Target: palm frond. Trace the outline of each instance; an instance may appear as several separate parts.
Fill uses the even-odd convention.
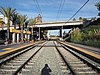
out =
[[[7,14],[6,9],[2,7],[1,7],[0,11],[6,18]]]

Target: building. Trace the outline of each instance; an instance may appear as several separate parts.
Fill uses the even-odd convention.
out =
[[[40,14],[35,18],[36,24],[41,24],[42,22],[42,18]]]
[[[13,26],[12,21],[10,21],[10,30],[9,28],[10,32],[9,39],[11,43],[13,43],[17,42],[17,43],[21,41],[22,36],[21,35],[21,30],[17,29],[20,27],[17,26],[15,30],[14,28],[14,24]],[[7,38],[7,25],[8,19],[5,17],[1,15],[0,14],[0,19],[3,23],[4,21],[3,28],[1,24],[0,31],[0,38],[2,38],[4,40],[8,39]],[[30,39],[31,32],[29,31],[23,30],[23,39],[31,40]]]

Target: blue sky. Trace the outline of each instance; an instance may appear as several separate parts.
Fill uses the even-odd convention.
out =
[[[23,15],[27,15],[30,18],[35,18],[38,14],[42,14],[41,15],[43,19],[43,22],[45,22],[49,21],[47,22],[51,21],[49,22],[54,21],[67,21],[80,7],[88,0],[0,0],[0,7],[8,7],[15,8],[17,12]],[[73,18],[77,18],[78,19],[79,17],[88,18],[97,17],[98,10],[97,9],[95,6],[96,3],[100,1],[100,0],[89,0],[89,1],[85,6],[85,7],[81,9],[81,11]],[[53,35],[54,34],[58,35],[59,34],[58,30],[56,31],[51,31],[49,32]],[[60,14],[58,14],[58,11],[61,3],[61,5],[63,5],[61,10],[60,8]],[[39,5],[39,6],[38,8],[37,1]],[[68,32],[68,31],[69,30],[65,31]]]
[[[67,21],[80,7],[88,0],[66,0],[65,1],[63,5],[62,9],[60,9],[60,15],[58,14],[60,16],[57,16],[57,15],[59,8],[59,7],[61,3],[61,1],[63,2],[64,0],[37,0],[39,5],[40,9],[37,9],[38,6],[37,5],[36,0],[0,0],[0,8],[1,6],[4,7],[11,7],[16,9],[16,11],[22,14],[24,14],[28,16],[30,18],[32,17],[33,18],[37,16],[39,14],[41,14],[43,18],[43,21],[60,21],[58,20],[63,21]],[[96,5],[94,4],[100,1],[100,0],[90,0],[85,6],[75,17],[75,18],[79,18],[80,16],[82,17],[89,18],[93,17],[97,17],[97,15],[98,11],[94,5]],[[41,13],[40,11],[41,8]]]

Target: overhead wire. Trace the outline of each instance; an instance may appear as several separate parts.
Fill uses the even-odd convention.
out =
[[[66,23],[70,21],[81,9],[90,1],[88,0],[76,11],[73,15],[72,15],[70,19],[68,19],[68,21]]]
[[[60,18],[62,9],[64,5],[65,1],[66,0],[61,0],[58,10],[57,15],[57,19]]]
[[[37,10],[39,14],[42,14],[42,11],[39,4],[37,0],[33,0],[36,5]]]
[[[36,2],[41,14],[42,14],[42,12],[39,4],[37,0],[36,1]]]
[[[60,8],[61,10],[62,1],[64,0],[61,0],[58,10],[57,15],[57,19],[58,19]]]
[[[64,5],[65,4],[65,0],[63,0],[63,2],[61,8],[59,15],[59,19],[61,17],[61,13]]]

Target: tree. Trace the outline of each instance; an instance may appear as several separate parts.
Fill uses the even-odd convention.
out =
[[[79,17],[79,20],[83,20],[83,18],[81,17]]]
[[[74,19],[73,17],[73,21],[76,21],[75,17]]]
[[[17,23],[19,27],[19,30],[21,30],[21,15],[18,14],[18,18],[17,16],[18,20],[17,18]]]
[[[20,21],[21,31],[21,40],[23,41],[24,40],[23,37],[23,30],[25,23],[27,19],[27,16],[26,15],[22,16],[24,15],[20,15],[20,19],[19,17]]]
[[[15,12],[16,9],[13,9],[9,7],[5,8],[1,7],[0,10],[0,11],[4,16],[5,17],[8,19],[7,26],[7,38],[10,39],[10,22],[12,18],[12,16]]]
[[[98,3],[96,3],[95,6],[97,7],[98,11],[99,11],[98,16],[100,16],[100,2]]]
[[[90,19],[93,21],[96,20],[96,17],[94,17]]]
[[[12,22],[14,26],[14,29],[16,29],[16,25],[18,22],[18,13],[15,12],[12,16]]]
[[[83,18],[83,21],[86,21],[87,19],[88,18]]]
[[[29,21],[29,26],[32,26],[31,33],[32,31],[32,40],[33,38],[33,25],[37,23],[36,22],[34,18],[33,20],[32,17]]]

